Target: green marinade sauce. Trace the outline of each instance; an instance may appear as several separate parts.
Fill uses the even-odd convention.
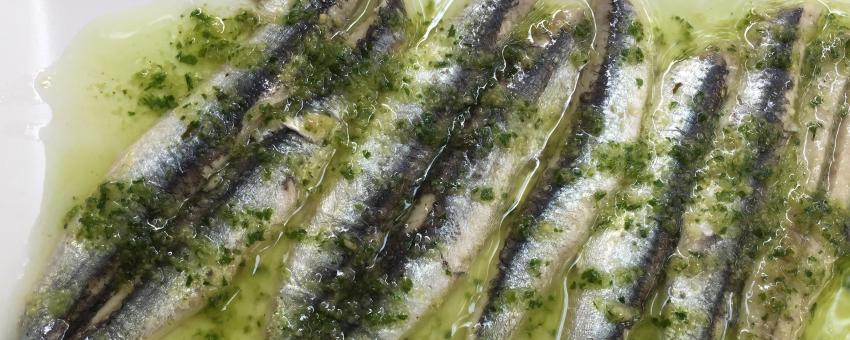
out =
[[[56,229],[67,211],[85,205],[108,205],[109,192],[113,190],[139,190],[139,195],[144,196],[144,187],[97,187],[112,162],[166,111],[173,108],[190,92],[213,75],[224,64],[245,65],[253,62],[257,49],[245,42],[245,38],[269,18],[248,10],[213,7],[192,8],[185,5],[156,4],[143,10],[98,21],[85,29],[65,53],[59,63],[40,78],[43,94],[54,109],[54,118],[43,134],[47,152],[46,196],[38,229],[47,235],[42,242],[50,245],[62,231]],[[239,261],[239,273],[223,292],[211,298],[207,307],[184,323],[163,333],[166,338],[197,338],[206,339],[261,338],[264,333],[270,305],[278,288],[277,283],[286,270],[279,264],[290,243],[299,239],[298,230],[288,230],[278,242],[275,236],[252,234],[250,241],[263,252],[240,259],[220,259]],[[738,40],[739,25],[744,25],[749,8],[763,8],[763,1],[746,2],[723,0],[698,5],[676,0],[640,0],[635,4],[645,9],[650,18],[645,27],[631,27],[630,33],[651,40],[655,47],[656,75],[664,71],[669,63],[710,43]],[[463,277],[443,304],[426,318],[409,334],[411,338],[465,338],[483,303],[488,281],[494,272],[500,241],[507,231],[505,226],[501,235],[494,235],[469,273]],[[832,276],[815,309],[804,338],[825,338],[850,331],[850,266],[844,258],[827,275]],[[520,334],[529,338],[553,338],[561,334],[562,321],[569,288],[565,280],[553,283],[551,291],[544,293],[532,310],[528,325]],[[325,58],[346,56],[340,46],[313,41],[309,56],[300,60],[301,64],[283,77],[304,88],[324,89],[326,84],[315,84],[334,74],[337,62]],[[460,8],[461,2],[448,5],[428,2],[423,6],[408,4],[418,11],[414,21],[423,28],[428,25],[423,18]],[[368,121],[370,96],[360,93],[361,102],[349,113],[363,119],[348,119],[349,122]],[[357,169],[335,165],[332,175],[347,178],[357,176]],[[652,324],[634,330],[629,337],[636,339],[648,338],[653,332]],[[503,196],[485,187],[475,191],[479,199],[487,201]],[[803,60],[803,78],[817,71],[817,60]],[[397,81],[382,82],[375,78],[364,90],[396,86]],[[81,236],[93,239],[104,236],[97,228],[84,228]],[[629,51],[626,59],[639,63],[646,57],[642,50]],[[345,149],[342,141],[350,137],[334,134],[325,142]],[[506,131],[495,139],[505,147],[515,139]],[[104,199],[85,202],[80,199],[96,191],[102,192]],[[850,11],[850,4],[826,1],[835,10]],[[281,110],[267,110],[265,119],[280,119]],[[834,210],[824,211],[813,205],[819,216],[835,216]],[[135,32],[121,38],[101,32]],[[636,83],[654,87],[650,79],[636,79]],[[158,246],[165,242],[152,238],[145,244]],[[294,98],[305,98],[318,93],[295,93]],[[309,217],[296,214],[291,223]],[[734,46],[718,46],[734,54]],[[83,137],[72,132],[80,130],[88,131]],[[263,212],[257,212],[254,216],[262,220]],[[594,281],[593,272],[584,279]],[[368,150],[357,150],[367,157]],[[36,257],[45,259],[48,253]]]
[[[103,210],[92,210],[87,219],[94,222],[116,205],[108,207],[105,201],[112,191],[137,190],[138,196],[147,196],[139,185],[97,188],[109,168],[127,147],[156,122],[161,114],[189,92],[193,84],[204,80],[220,67],[221,61],[206,59],[198,60],[192,65],[180,62],[177,57],[180,51],[172,44],[196,35],[198,30],[214,31],[212,24],[202,25],[187,18],[193,9],[186,2],[155,3],[136,10],[131,15],[123,14],[96,20],[83,29],[64,52],[57,63],[38,76],[36,88],[53,110],[52,122],[40,132],[45,146],[47,169],[45,177],[46,194],[42,206],[42,213],[34,230],[40,237],[34,240],[34,249],[51,249],[62,233],[70,211],[88,206],[101,206]],[[104,236],[93,223],[79,235],[94,240]],[[237,24],[230,30],[228,40],[250,32],[246,25]],[[42,250],[32,255],[34,265],[42,265],[51,252]],[[240,15],[236,11],[219,7],[223,20]],[[31,270],[24,279],[24,286],[33,284],[35,270]],[[99,198],[84,201],[92,192],[99,192]]]

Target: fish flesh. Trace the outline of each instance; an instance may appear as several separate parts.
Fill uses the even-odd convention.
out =
[[[276,311],[269,331],[272,337],[342,337],[355,321],[346,320],[361,315],[346,315],[331,305],[320,303],[324,282],[346,274],[338,269],[353,257],[375,251],[380,248],[375,236],[405,208],[405,204],[438,155],[453,125],[463,119],[464,112],[475,99],[475,92],[486,86],[489,72],[486,62],[472,63],[475,58],[495,51],[500,32],[514,11],[524,11],[525,6],[512,0],[480,0],[471,4],[442,35],[429,37],[414,49],[405,65],[418,65],[423,60],[436,60],[423,67],[410,67],[401,71],[411,83],[405,90],[387,97],[375,111],[369,135],[358,143],[358,149],[340,166],[342,178],[327,189],[311,220],[303,226],[289,226],[303,232],[305,240],[295,245],[286,260],[288,277],[281,287]]]
[[[519,333],[526,310],[538,304],[541,292],[555,280],[557,274],[576,253],[589,234],[594,215],[601,199],[620,185],[619,175],[611,172],[621,166],[609,166],[608,162],[627,164],[610,150],[606,161],[597,156],[605,149],[627,149],[636,141],[648,97],[648,86],[640,85],[642,80],[650,80],[650,70],[647,60],[648,51],[639,29],[643,25],[629,0],[599,1],[598,27],[602,27],[601,62],[589,89],[580,97],[577,112],[577,125],[572,128],[573,138],[567,138],[565,146],[551,166],[546,170],[536,188],[530,195],[516,225],[500,255],[499,271],[492,284],[490,299],[480,319],[479,338],[488,339],[508,338]]]
[[[185,102],[201,104],[182,106],[169,113],[128,150],[110,171],[105,182],[80,208],[72,212],[65,227],[69,231],[54,253],[54,258],[28,304],[22,323],[25,338],[59,338],[70,337],[91,318],[119,287],[123,281],[155,264],[142,261],[158,249],[153,246],[175,235],[157,232],[169,226],[184,202],[196,194],[213,171],[214,162],[228,152],[228,146],[239,132],[246,112],[266,93],[274,87],[278,72],[298,48],[306,35],[316,29],[318,17],[337,2],[303,2],[294,11],[301,13],[304,20],[283,25],[271,24],[261,30],[253,40],[264,45],[264,60],[259,65],[246,69],[228,68],[201,90],[187,98]],[[338,16],[355,7],[345,0],[339,4]]]
[[[271,236],[271,227],[283,223],[302,202],[310,188],[318,183],[324,167],[334,152],[332,144],[324,143],[339,126],[340,112],[328,113],[344,105],[333,106],[328,104],[290,118],[282,128],[266,133],[254,148],[229,158],[228,165],[221,169],[213,181],[205,186],[206,195],[198,202],[187,203],[183,215],[177,218],[176,227],[167,230],[173,233],[175,228],[192,231],[191,241],[169,249],[160,249],[170,253],[169,262],[179,262],[175,265],[161,265],[151,277],[144,277],[141,284],[109,301],[106,305],[121,305],[116,310],[102,309],[82,336],[98,338],[139,338],[148,336],[168,323],[178,322],[182,316],[202,307],[207,298],[226,287],[233,277],[246,252],[254,243]],[[350,56],[371,63],[392,51],[395,41],[400,34],[403,10],[401,1],[390,0],[375,8],[376,15],[369,16],[375,21],[364,29],[352,30],[346,39],[358,49]],[[328,102],[340,101],[329,97]]]
[[[727,320],[733,320],[734,314],[725,310],[735,290],[737,271],[747,264],[745,252],[739,250],[749,244],[750,234],[754,239],[758,228],[770,227],[753,218],[738,218],[755,215],[763,201],[766,170],[776,165],[775,157],[784,143],[783,123],[787,118],[792,87],[791,53],[796,42],[801,21],[810,20],[801,7],[780,11],[775,18],[763,22],[762,37],[756,48],[754,61],[745,72],[739,95],[728,115],[723,120],[712,150],[700,170],[693,197],[683,213],[680,237],[675,253],[666,266],[668,281],[662,286],[667,295],[659,320],[664,338],[681,339],[721,338],[727,330]]]
[[[728,72],[724,57],[716,52],[709,52],[701,56],[684,60],[672,65],[661,85],[661,98],[656,109],[647,116],[639,147],[646,169],[631,185],[615,194],[614,203],[599,213],[590,238],[581,251],[574,266],[570,269],[572,277],[600,276],[600,282],[582,282],[574,294],[570,306],[570,338],[617,339],[641,313],[642,308],[672,247],[682,208],[692,190],[693,176],[692,159],[700,159],[711,139],[725,93],[725,83]]]
[[[147,276],[132,291],[117,295],[120,301],[111,301],[105,305],[118,305],[114,310],[101,310],[89,326],[81,332],[80,338],[145,338],[171,323],[179,322],[183,316],[204,305],[207,297],[224,288],[232,278],[246,248],[264,237],[265,232],[271,225],[281,223],[297,205],[298,199],[303,197],[305,189],[300,185],[311,178],[304,176],[299,177],[296,172],[305,168],[312,169],[311,174],[320,174],[321,165],[314,162],[331,153],[306,140],[295,131],[287,130],[269,138],[264,163],[244,176],[232,189],[232,196],[195,230],[198,241],[189,247],[170,250],[172,258],[180,258],[180,266],[160,266]]]
[[[738,333],[754,339],[798,339],[801,335],[804,321],[813,308],[815,300],[831,276],[833,263],[848,250],[844,227],[850,202],[846,187],[834,184],[847,165],[840,160],[846,146],[838,142],[846,138],[845,118],[847,113],[848,80],[843,62],[835,59],[829,52],[831,42],[844,40],[829,18],[824,16],[816,39],[807,45],[805,59],[813,65],[804,64],[801,72],[810,79],[801,84],[802,94],[797,106],[792,144],[801,144],[799,148],[786,151],[776,176],[769,186],[771,199],[783,202],[767,213],[774,216],[777,231],[770,242],[762,247],[741,293],[740,319],[738,323]]]
[[[820,16],[814,5],[749,12],[730,29],[718,29],[696,39],[685,18],[657,18],[652,5],[626,0],[565,1],[507,0],[426,3],[414,10],[405,0],[262,0],[257,4],[267,21],[236,43],[252,46],[251,58],[230,61],[217,76],[189,93],[118,160],[97,190],[66,215],[66,233],[25,307],[19,337],[26,339],[158,338],[196,313],[220,323],[222,312],[251,311],[239,328],[271,338],[392,339],[417,337],[452,311],[457,316],[447,336],[492,339],[535,337],[549,331],[556,338],[797,338],[841,259],[850,254],[850,176],[845,176],[850,147],[847,99],[850,87],[844,56],[849,35],[835,12]],[[229,322],[196,335],[235,334]],[[681,29],[681,36],[665,36],[668,22]]]
[[[446,155],[434,169],[434,175],[419,190],[414,204],[421,212],[413,213],[389,234],[384,248],[375,260],[353,267],[350,271],[360,274],[353,280],[334,288],[336,304],[342,304],[349,299],[346,290],[356,287],[376,287],[359,305],[370,306],[377,305],[381,313],[398,316],[395,322],[367,322],[351,334],[356,338],[399,338],[445,296],[454,282],[469,270],[475,256],[486,244],[488,237],[497,231],[502,218],[513,205],[514,192],[520,190],[509,179],[521,175],[524,167],[535,160],[560,118],[577,81],[579,66],[570,61],[583,43],[574,39],[570,30],[552,29],[551,38],[536,41],[544,44],[523,50],[541,49],[532,67],[515,75],[506,85],[489,90],[484,97],[501,99],[479,104],[463,129],[447,147]],[[528,122],[532,120],[541,122],[538,127]]]

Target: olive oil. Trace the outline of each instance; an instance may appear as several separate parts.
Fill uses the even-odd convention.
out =
[[[829,284],[821,294],[816,306],[813,311],[807,326],[803,334],[803,339],[846,339],[850,331],[850,297],[850,263],[845,259],[836,265],[835,272]]]
[[[120,154],[156,121],[157,115],[145,114],[138,109],[136,101],[122,92],[129,88],[133,76],[146,62],[157,63],[170,57],[168,42],[177,29],[181,8],[189,4],[184,2],[181,6],[164,2],[132,12],[95,20],[78,34],[56,63],[37,77],[35,87],[52,109],[52,116],[48,125],[39,132],[45,148],[46,161],[45,192],[40,215],[33,230],[31,260],[23,283],[21,294],[26,294],[43,267],[56,243],[62,235],[65,215],[72,207],[81,203],[97,186]]]
[[[193,27],[187,17],[198,8],[228,16],[236,8],[250,8],[248,1],[216,0],[208,4],[190,0],[176,1],[157,1],[132,11],[94,20],[78,33],[54,65],[42,72],[35,80],[35,88],[52,109],[51,121],[38,133],[44,144],[46,159],[45,192],[40,215],[32,232],[30,263],[27,272],[20,285],[20,295],[26,297],[64,231],[66,214],[75,206],[81,204],[103,179],[116,159],[160,118],[162,109],[141,102],[152,75],[165,78],[156,81],[161,94],[171,91],[180,94],[189,91],[184,87],[188,76],[200,82],[209,77],[222,65],[215,62],[190,64],[182,63],[175,57],[178,51],[174,45]]]
[[[155,65],[167,65],[168,81],[177,84],[187,76],[202,82],[217,70],[218,63],[199,65],[179,56],[174,43],[188,26],[187,16],[200,4],[188,0],[156,2],[139,10],[98,20],[86,27],[64,53],[60,60],[37,79],[39,91],[54,111],[52,121],[42,132],[47,158],[46,193],[35,234],[41,236],[33,250],[34,266],[42,266],[50,254],[42,250],[50,249],[61,235],[64,215],[92,191],[102,179],[115,159],[159,118],[156,108],[140,102],[139,74]],[[168,339],[220,339],[263,338],[280,282],[286,273],[281,261],[290,248],[290,241],[281,237],[266,242],[240,265],[239,273],[230,285],[195,314],[161,332],[158,336]],[[643,9],[647,35],[655,48],[650,55],[655,66],[655,79],[659,78],[670,64],[685,55],[699,52],[710,46],[727,50],[729,42],[741,41],[743,33],[736,27],[747,12],[799,3],[792,1],[753,1],[721,0],[706,2],[670,0],[635,0],[637,7]],[[475,333],[474,326],[485,303],[491,279],[495,273],[502,241],[511,226],[507,223],[490,240],[470,271],[464,274],[445,300],[407,334],[410,339],[463,339]],[[829,284],[821,295],[804,335],[805,339],[832,339],[850,333],[850,267],[846,259],[836,265]],[[525,324],[518,333],[519,338],[540,339],[565,337],[563,324],[569,304],[568,264],[562,264],[564,273],[544,295],[543,305],[531,311]],[[417,19],[448,16],[463,5],[463,1],[407,1]],[[832,0],[805,2],[844,18],[850,11],[850,3]],[[228,5],[211,5],[211,13],[228,13],[252,4],[236,1],[222,1]],[[644,322],[629,334],[631,339],[652,339],[655,330]],[[514,194],[517,206],[531,187],[522,184]],[[530,163],[524,180],[529,184],[540,168]],[[544,0],[551,4],[587,6],[583,1]],[[296,213],[287,225],[302,223],[310,217],[305,213]],[[27,282],[34,281],[38,270],[29,270]],[[656,308],[664,297],[656,297],[650,308]],[[189,90],[191,80],[180,85]],[[309,200],[303,211],[312,211]]]

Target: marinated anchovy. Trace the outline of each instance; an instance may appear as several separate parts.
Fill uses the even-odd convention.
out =
[[[288,119],[283,127],[269,127],[259,142],[228,158],[228,162],[205,187],[206,195],[189,201],[168,233],[192,233],[191,239],[159,251],[170,253],[166,263],[158,263],[159,267],[151,274],[145,275],[137,286],[112,298],[89,326],[83,337],[128,338],[146,337],[167,324],[179,321],[181,317],[202,307],[208,298],[228,286],[249,248],[270,235],[271,228],[284,222],[303,201],[309,189],[317,185],[325,166],[334,152],[334,145],[327,142],[340,126],[344,113],[336,111],[346,109],[348,105],[341,96],[313,100],[314,107]],[[364,63],[379,61],[398,46],[396,42],[402,33],[403,5],[400,1],[389,0],[376,8],[377,14],[367,21],[376,20],[365,29],[352,30],[347,40],[357,45],[357,50],[347,55]]]
[[[452,26],[434,33],[406,56],[400,73],[407,83],[404,88],[389,96],[374,111],[369,135],[361,141],[348,159],[338,162],[339,180],[328,188],[311,220],[305,226],[290,226],[304,235],[303,241],[295,245],[286,261],[288,277],[282,285],[277,309],[269,331],[274,337],[343,337],[356,321],[348,321],[359,316],[346,314],[335,306],[321,303],[325,283],[336,276],[349,275],[339,269],[355,257],[377,252],[380,247],[379,233],[405,208],[421,178],[425,177],[454,125],[462,120],[468,107],[477,99],[477,92],[485,86],[491,71],[500,31],[510,26],[505,20],[515,11],[521,13],[527,10],[528,5],[511,0],[482,0],[472,3]]]
[[[844,169],[848,169],[850,161],[850,123],[847,119],[850,100],[850,79],[848,79],[848,88],[838,99],[839,106],[834,113],[838,116],[834,123],[835,135],[829,158],[830,160],[829,167],[823,173],[825,176],[824,180],[825,189],[832,200],[840,202],[850,202],[850,176],[844,176]]]
[[[677,7],[665,18],[661,4],[614,0],[573,1],[510,0],[428,1],[409,14],[406,0],[255,0],[256,8],[219,20],[199,9],[186,16],[191,28],[179,27],[176,61],[203,75],[216,63],[225,65],[203,84],[189,71],[185,89],[171,75],[140,72],[131,80],[141,91],[138,105],[173,107],[116,162],[96,190],[65,215],[65,233],[30,296],[19,324],[22,339],[137,339],[187,335],[205,337],[264,335],[273,339],[397,339],[423,336],[451,323],[446,336],[493,339],[552,337],[578,339],[658,338],[663,339],[796,339],[810,318],[815,326],[824,310],[816,301],[841,282],[834,274],[850,254],[850,105],[850,26],[836,10],[821,16],[815,5],[750,11],[732,25],[714,25],[701,13]]]
[[[596,13],[602,24],[596,25],[607,29],[601,64],[588,92],[583,94],[578,105],[579,123],[573,130],[574,138],[570,139],[554,165],[547,169],[536,189],[531,194],[517,226],[501,254],[499,271],[491,289],[491,296],[480,322],[479,337],[487,339],[509,338],[518,332],[526,311],[538,304],[546,287],[555,280],[556,275],[577,252],[589,233],[595,212],[602,198],[619,186],[621,176],[613,171],[636,166],[622,156],[633,152],[648,94],[648,87],[640,83],[649,77],[650,70],[645,61],[642,24],[629,1],[603,1],[606,8]]]
[[[522,175],[523,167],[534,162],[563,111],[566,102],[570,97],[578,77],[579,66],[569,61],[570,57],[582,50],[568,30],[554,30],[551,37],[537,40],[542,46],[524,49],[529,54],[535,48],[541,49],[532,68],[520,72],[505,86],[491,89],[458,136],[449,146],[446,156],[436,167],[434,176],[423,187],[416,199],[417,211],[388,238],[387,245],[377,261],[353,271],[360,273],[359,279],[341,287],[370,287],[377,294],[359,299],[359,304],[364,306],[379,305],[382,313],[399,317],[395,322],[385,323],[368,320],[353,334],[357,338],[399,338],[447,294],[452,284],[470,268],[475,257],[484,247],[489,236],[497,231],[502,218],[510,208],[521,184],[510,180]],[[335,293],[337,303],[351,299],[343,288]]]
[[[143,278],[143,282],[121,301],[115,311],[102,311],[104,320],[95,319],[92,326],[84,332],[83,338],[127,338],[134,339],[146,337],[169,323],[177,322],[187,313],[194,311],[205,303],[205,299],[230,281],[246,248],[264,237],[266,229],[275,224],[282,223],[304,195],[303,183],[315,182],[315,178],[309,178],[320,174],[322,164],[315,162],[330,155],[329,150],[323,150],[294,131],[287,130],[269,138],[264,146],[263,164],[247,174],[232,186],[232,194],[217,211],[196,228],[198,240],[188,248],[175,249],[171,256],[182,260],[178,266],[162,266]]]
[[[772,217],[777,231],[769,243],[763,246],[741,294],[739,333],[749,338],[768,339],[800,339],[805,320],[811,312],[817,297],[831,276],[832,266],[841,255],[846,254],[847,240],[843,230],[845,222],[849,219],[850,198],[847,187],[833,185],[846,171],[846,165],[837,160],[847,146],[840,143],[848,135],[844,128],[847,111],[848,81],[845,62],[835,57],[833,44],[843,44],[847,38],[843,28],[834,25],[826,15],[818,38],[808,44],[802,71],[802,95],[797,105],[796,127],[791,142],[802,145],[799,149],[787,151],[781,167],[768,187],[770,200],[777,201],[777,208],[761,213]]]
[[[215,173],[216,163],[230,152],[230,146],[241,130],[246,112],[276,85],[280,71],[302,44],[304,38],[316,29],[319,16],[335,6],[334,17],[345,16],[356,7],[351,1],[311,2],[297,3],[284,18],[285,24],[269,24],[252,40],[263,47],[263,56],[258,64],[244,69],[230,67],[198,92],[186,99],[186,104],[169,113],[128,150],[108,174],[106,181],[81,207],[71,212],[66,227],[68,234],[60,243],[42,280],[37,286],[23,318],[23,336],[27,338],[54,338],[73,337],[117,291],[123,282],[139,272],[151,269],[154,265],[146,254],[158,252],[158,245],[168,243],[174,235],[159,231],[170,227],[185,201],[193,197]]]
[[[707,157],[696,181],[695,192],[682,217],[682,227],[677,249],[665,269],[669,279],[665,287],[668,295],[660,317],[664,338],[683,339],[720,338],[726,332],[728,319],[734,317],[725,310],[728,299],[732,299],[741,269],[748,265],[747,254],[740,249],[763,228],[769,228],[753,217],[762,207],[767,170],[776,165],[777,149],[784,144],[783,126],[792,88],[791,57],[799,25],[804,13],[802,9],[797,8],[780,12],[776,18],[761,23],[761,40],[756,48],[754,62],[745,72],[739,95],[728,117],[724,117],[712,150]]]
[[[571,272],[573,277],[580,277],[575,299],[570,304],[571,313],[569,324],[571,338],[579,339],[588,338],[597,339],[618,338],[637,318],[674,243],[674,239],[683,206],[692,190],[694,168],[692,159],[700,159],[712,136],[724,96],[727,71],[725,59],[720,54],[710,53],[703,56],[684,60],[675,64],[664,78],[661,88],[661,99],[656,110],[645,120],[639,148],[647,168],[635,179],[633,184],[616,194],[612,206],[597,215],[592,236],[582,250]],[[592,282],[581,280],[591,276],[600,278]]]

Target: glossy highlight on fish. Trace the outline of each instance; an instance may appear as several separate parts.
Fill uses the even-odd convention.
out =
[[[649,79],[649,67],[646,61],[646,47],[642,43],[644,35],[634,28],[643,26],[630,1],[601,1],[604,11],[597,18],[606,29],[599,69],[587,92],[581,96],[578,111],[578,123],[573,130],[574,138],[569,138],[555,165],[546,170],[535,192],[530,194],[526,207],[500,256],[499,272],[494,280],[490,300],[481,318],[478,334],[480,338],[497,339],[510,337],[521,332],[521,323],[526,311],[538,305],[544,290],[555,280],[557,274],[577,252],[589,234],[598,203],[621,184],[618,175],[611,171],[630,166],[627,159],[619,159],[615,156],[595,157],[604,149],[619,149],[618,154],[632,153],[647,101],[648,90],[635,79]]]
[[[745,73],[738,100],[724,119],[713,150],[709,154],[697,180],[695,193],[682,218],[682,228],[675,255],[667,265],[668,282],[661,289],[666,290],[667,296],[660,318],[664,338],[679,339],[697,339],[720,337],[726,332],[726,322],[735,317],[726,310],[727,301],[734,298],[731,294],[738,280],[736,271],[746,264],[746,254],[739,250],[760,226],[758,219],[742,218],[758,211],[764,198],[766,172],[758,170],[775,166],[776,149],[783,145],[782,121],[787,118],[789,95],[793,88],[791,62],[791,52],[797,40],[799,24],[804,17],[804,9],[796,8],[783,11],[764,23],[763,37],[756,49],[756,60]]]
[[[415,205],[418,209],[388,237],[385,248],[374,262],[356,268],[355,272],[364,272],[360,279],[345,286],[336,296],[345,296],[344,291],[347,287],[369,286],[379,293],[379,299],[370,298],[383,310],[404,316],[402,320],[385,324],[367,324],[353,334],[359,338],[396,338],[404,334],[448,293],[450,288],[470,267],[475,255],[483,249],[489,236],[497,232],[502,218],[513,204],[513,193],[518,189],[508,179],[522,173],[523,168],[534,161],[533,156],[542,148],[555,125],[563,113],[564,105],[574,89],[580,66],[569,61],[585,42],[585,35],[577,39],[569,28],[551,30],[550,37],[538,40],[542,45],[524,51],[539,49],[530,69],[519,71],[505,86],[492,89],[483,95],[493,101],[479,104],[463,129],[449,144],[444,158],[418,193]],[[546,123],[536,127],[526,123],[538,119]],[[570,15],[582,17],[579,11]],[[506,131],[500,134],[492,131]]]
[[[702,56],[681,61],[672,66],[662,83],[661,101],[645,122],[640,146],[647,154],[643,160],[647,168],[630,186],[616,193],[612,206],[599,213],[590,239],[584,246],[574,266],[571,270],[580,282],[571,303],[570,338],[618,338],[638,316],[672,247],[683,207],[692,188],[694,170],[687,167],[707,149],[706,144],[711,139],[725,93],[725,83],[728,72],[725,59],[719,54],[710,52]],[[584,282],[592,276],[599,277],[599,282]]]
[[[248,46],[248,55],[226,59],[219,75],[187,94],[123,155],[93,194],[67,214],[66,234],[22,314],[19,335],[22,339],[110,339],[263,337],[273,339],[404,339],[423,338],[519,339],[545,337],[579,339],[796,339],[824,311],[821,298],[842,283],[838,271],[850,255],[850,144],[848,63],[850,23],[835,10],[812,4],[777,9],[755,3],[751,12],[733,13],[715,29],[708,20],[672,16],[652,2],[623,0],[472,0],[465,2],[414,2],[402,0],[266,0],[255,4],[270,13],[230,43]]]
[[[848,81],[845,62],[834,57],[830,45],[846,39],[845,29],[826,14],[818,22],[817,38],[807,42],[801,74],[807,76],[801,85],[800,98],[795,105],[796,113],[793,120],[796,127],[789,139],[800,147],[785,151],[780,169],[770,182],[767,200],[771,207],[766,213],[774,216],[775,231],[768,242],[760,246],[752,270],[747,277],[740,293],[742,297],[736,333],[754,339],[800,339],[807,318],[815,307],[816,298],[826,286],[836,261],[843,256],[848,248],[845,224],[848,219],[847,210],[850,205],[847,188],[839,184],[846,165],[846,122]]]
[[[203,199],[214,203],[200,204],[215,206],[214,211],[201,218],[184,218],[194,222],[195,239],[202,241],[174,250],[172,257],[185,258],[179,266],[162,268],[159,274],[146,279],[121,302],[121,307],[89,327],[92,337],[141,337],[161,328],[165,322],[173,322],[203,306],[207,299],[226,289],[249,248],[255,243],[274,236],[270,229],[284,222],[306,197],[311,187],[317,184],[325,166],[334,153],[331,146],[323,143],[339,126],[340,112],[321,112],[330,105],[318,100],[312,113],[303,113],[288,120],[283,127],[272,127],[263,137],[257,150],[250,150],[230,159],[230,164],[221,171],[215,180],[215,194],[209,194]],[[349,37],[358,50],[351,56],[370,62],[377,60],[391,51],[398,34],[396,22],[404,14],[400,1],[388,1],[375,8],[377,12],[370,27],[356,32]],[[332,103],[335,98],[326,98]]]
[[[508,0],[483,0],[469,5],[443,36],[432,36],[414,49],[409,57],[413,60],[447,59],[428,67],[405,69],[400,72],[412,81],[406,91],[388,96],[375,113],[372,124],[376,126],[342,166],[342,178],[330,187],[307,226],[297,226],[305,235],[305,241],[295,245],[288,260],[287,279],[283,286],[270,332],[273,336],[298,337],[343,337],[364,322],[361,318],[397,319],[401,315],[379,312],[379,316],[346,313],[344,308],[325,301],[324,287],[338,280],[347,280],[349,273],[341,269],[347,263],[376,253],[381,247],[381,234],[398,215],[439,154],[453,126],[462,120],[470,104],[476,100],[476,92],[485,86],[491,68],[484,62],[473,59],[495,51],[499,33],[515,8],[527,7]],[[347,304],[357,305],[356,300]]]
[[[59,247],[57,258],[41,285],[37,298],[28,306],[25,320],[26,337],[45,338],[71,338],[81,329],[99,324],[109,305],[121,302],[125,281],[132,281],[136,275],[144,275],[162,265],[161,261],[179,261],[180,256],[171,256],[179,249],[158,249],[195,237],[195,231],[183,226],[205,216],[207,212],[224,199],[206,191],[222,180],[222,173],[233,172],[225,180],[234,181],[257,162],[256,157],[244,157],[243,166],[232,166],[225,171],[210,169],[227,157],[227,140],[235,140],[241,132],[242,118],[259,98],[271,90],[277,73],[298,50],[299,43],[314,29],[316,16],[331,7],[331,3],[306,3],[297,5],[294,11],[304,16],[304,20],[283,25],[271,24],[259,34],[259,39],[267,45],[268,62],[248,71],[229,70],[209,85],[216,91],[216,101],[202,106],[195,121],[186,118],[190,113],[178,111],[169,114],[136,143],[110,173],[110,179],[70,220],[69,228],[78,234],[68,236]],[[136,261],[142,252],[165,253],[167,257],[159,259],[149,253],[150,260]],[[356,7],[344,2],[336,14],[340,16]],[[293,196],[271,205],[289,205],[297,198]],[[137,337],[151,330],[136,324]],[[209,95],[202,93],[188,99],[200,102]],[[231,191],[221,189],[218,194],[231,195]],[[122,233],[127,234],[128,240],[122,240]],[[177,129],[177,125],[184,126],[186,131]],[[193,110],[185,105],[183,111]],[[265,148],[277,147],[272,143]]]

